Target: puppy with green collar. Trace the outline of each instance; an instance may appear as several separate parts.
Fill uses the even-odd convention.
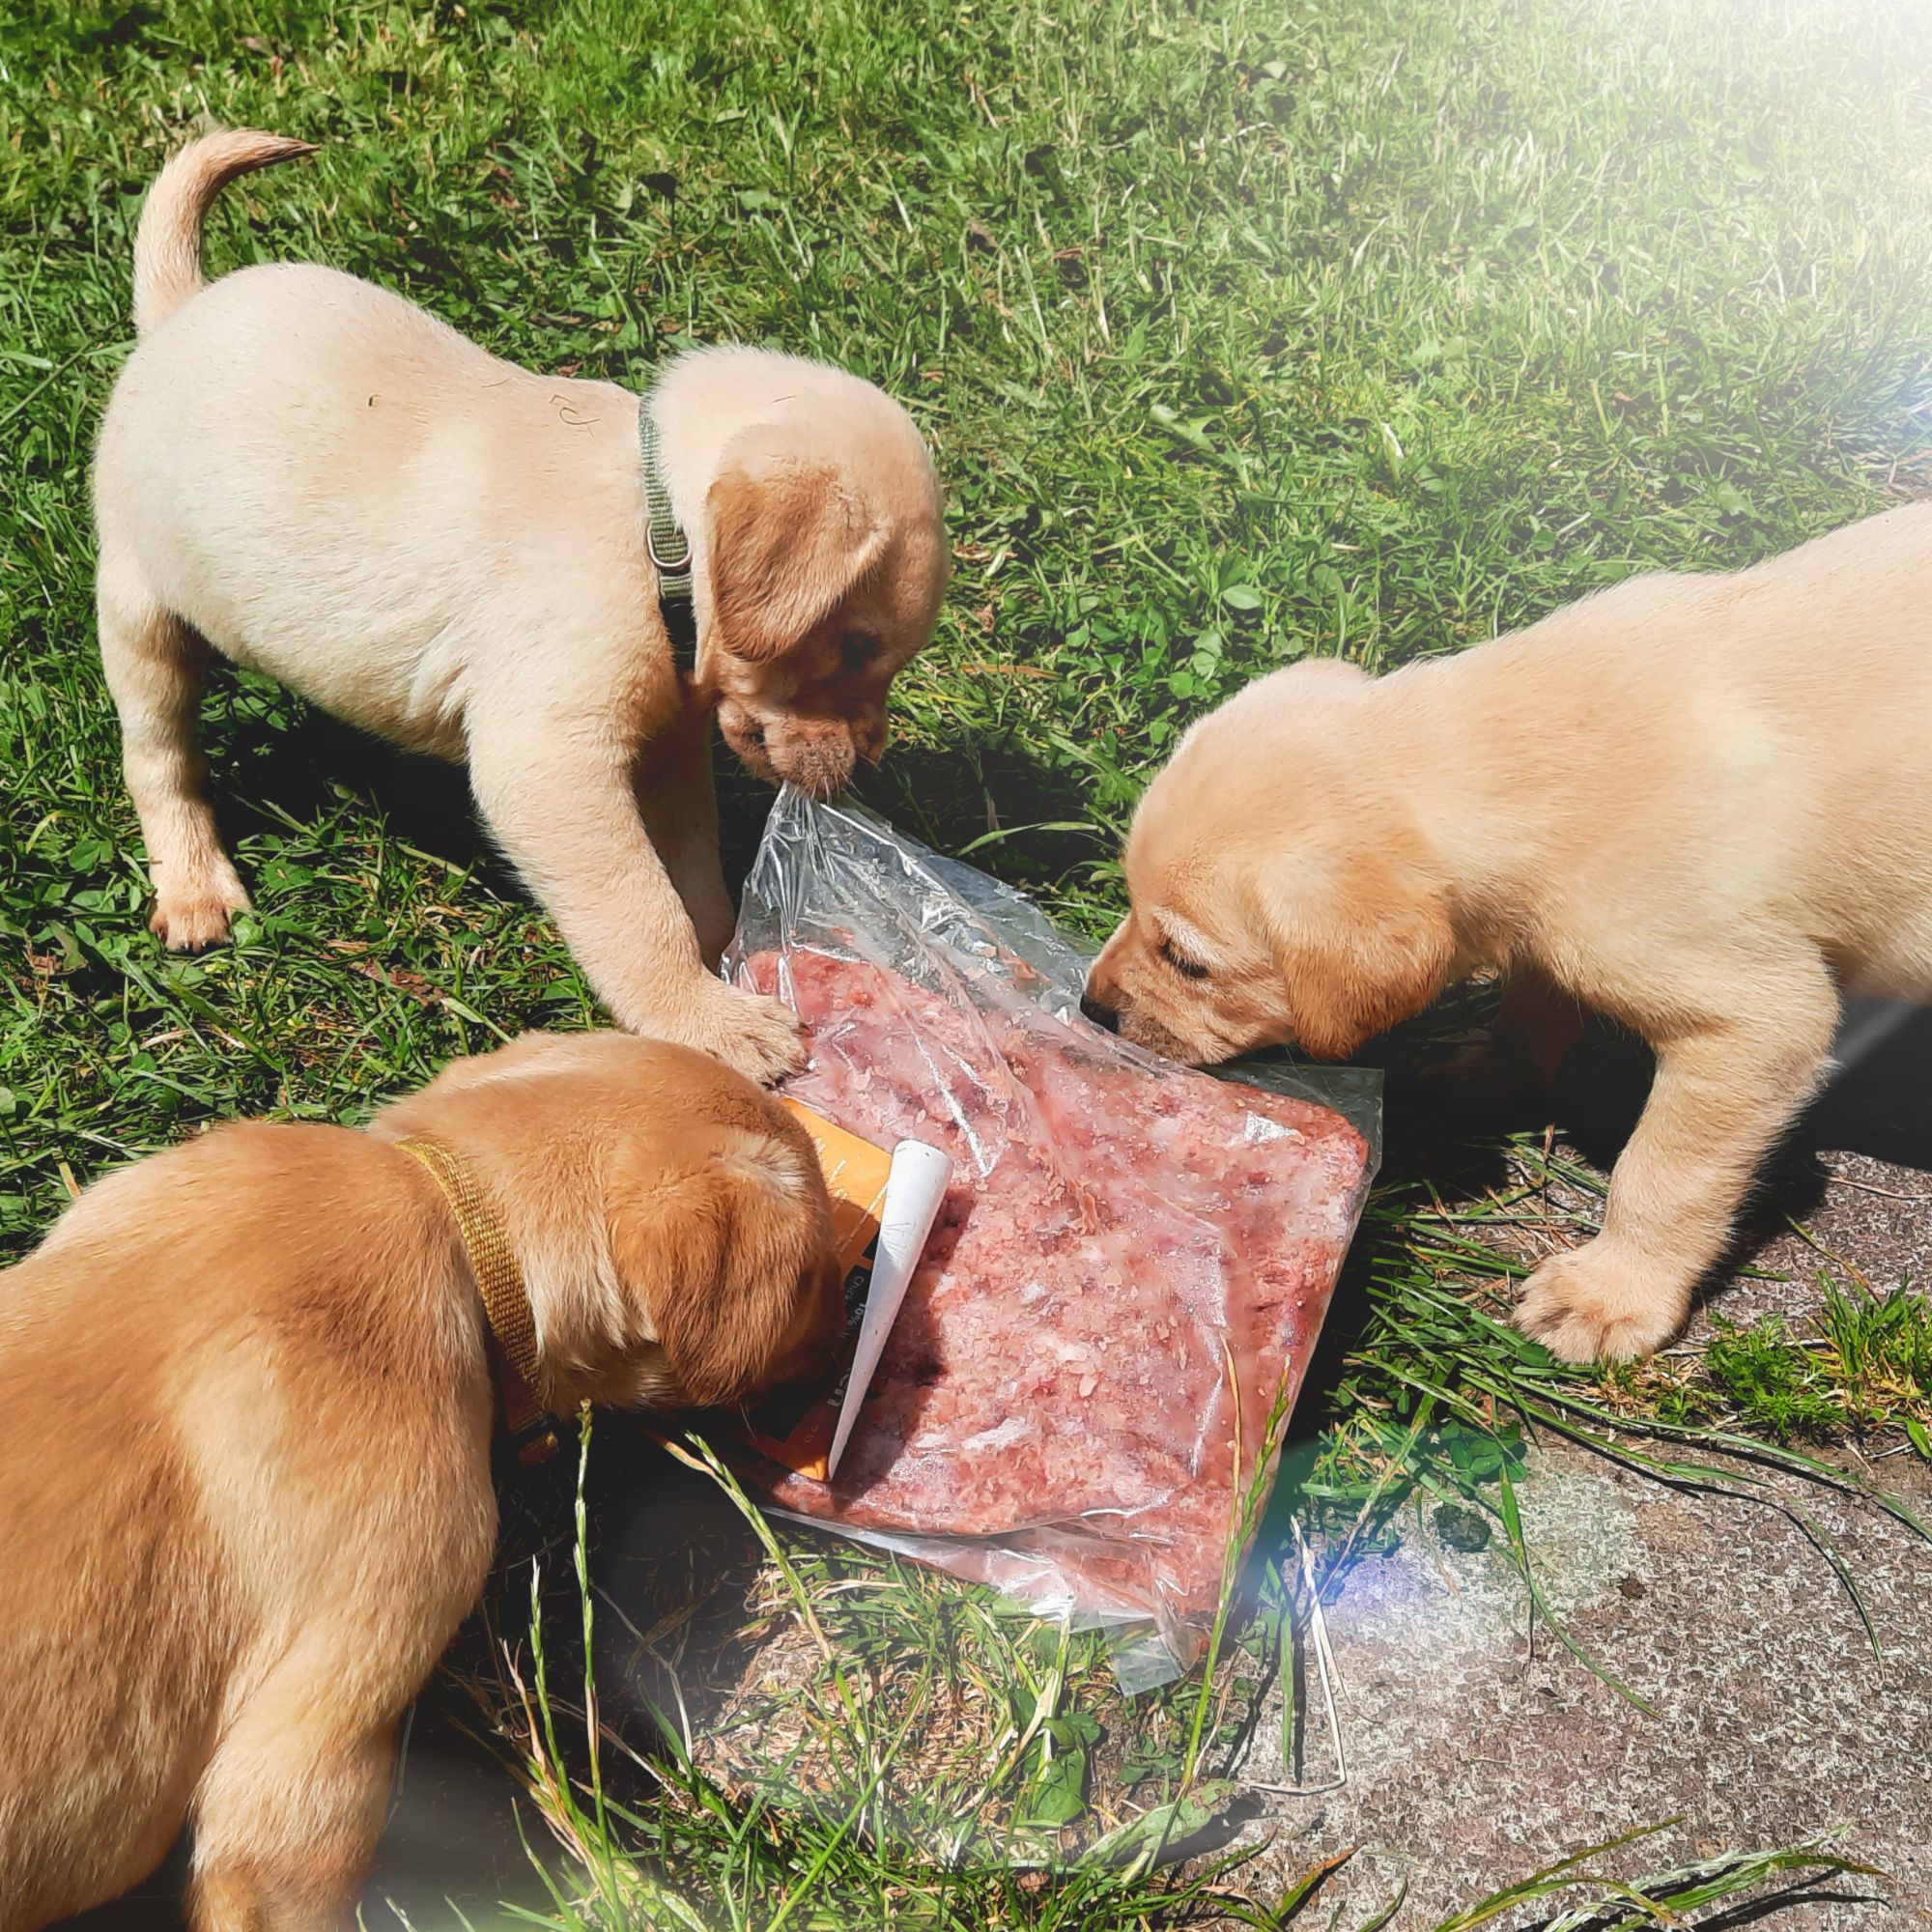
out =
[[[890,680],[929,638],[948,573],[939,492],[928,453],[905,411],[868,383],[819,363],[759,350],[714,348],[673,361],[644,398],[611,384],[539,375],[497,358],[401,297],[318,265],[275,263],[203,282],[200,229],[216,192],[233,177],[310,152],[302,143],[246,130],[199,139],[169,162],[151,192],[134,246],[137,347],[119,379],[101,431],[96,471],[99,639],[157,899],[153,925],[174,949],[221,941],[248,897],[218,837],[195,736],[197,701],[210,650],[277,677],[340,718],[413,750],[467,762],[479,810],[622,1026],[707,1050],[753,1078],[774,1079],[802,1060],[791,1013],[712,977],[733,917],[720,869],[709,749],[713,719],[751,770],[826,796],[884,748]]]

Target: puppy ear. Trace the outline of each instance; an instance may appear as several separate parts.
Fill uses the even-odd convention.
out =
[[[782,655],[827,616],[879,561],[888,534],[847,484],[836,438],[818,426],[761,424],[741,432],[726,442],[706,504],[712,616],[725,650],[743,660],[762,663]]]
[[[716,1129],[694,1157],[668,1172],[644,1167],[641,1154],[619,1152],[605,1185],[611,1256],[630,1305],[632,1341],[657,1343],[691,1405],[727,1404],[765,1384],[793,1326],[800,1298],[817,1280],[813,1263],[832,1248],[830,1210],[815,1155],[775,1134],[730,1127]]]
[[[1377,1035],[1426,1008],[1443,988],[1457,953],[1454,931],[1442,895],[1410,867],[1382,854],[1355,855],[1348,869],[1313,879],[1314,865],[1300,867],[1264,890],[1263,919],[1286,989],[1294,1040],[1318,1059],[1345,1060]]]

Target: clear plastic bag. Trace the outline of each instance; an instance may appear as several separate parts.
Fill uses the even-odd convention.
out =
[[[850,1131],[886,1146],[909,1136],[943,1147],[956,1175],[836,1480],[830,1487],[772,1466],[748,1470],[773,1506],[980,1582],[1038,1612],[1154,1634],[1119,1652],[1123,1683],[1152,1683],[1192,1660],[1212,1618],[1243,1500],[1264,1496],[1273,1474],[1270,1431],[1298,1391],[1378,1155],[1379,1076],[1359,1070],[1251,1065],[1227,1081],[1163,1063],[1091,1025],[1077,1011],[1087,960],[1020,895],[963,864],[939,857],[861,810],[781,794],[747,887],[727,973],[790,1004],[811,1026],[812,1063],[786,1091]]]

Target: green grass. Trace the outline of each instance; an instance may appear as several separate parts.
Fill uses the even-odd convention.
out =
[[[1932,1457],[1932,1303],[1906,1286],[1881,1295],[1826,1280],[1814,1332],[1801,1332],[1776,1316],[1742,1325],[1716,1315],[1712,1338],[1689,1374],[1673,1380],[1654,1370],[1632,1377],[1654,1413],[1684,1422],[1728,1413],[1744,1428],[1785,1441],[1832,1442],[1857,1433],[1900,1429],[1918,1451]]]
[[[236,1111],[356,1121],[376,1099],[520,1027],[594,1021],[582,977],[476,838],[457,778],[382,753],[252,677],[218,682],[205,734],[256,910],[231,948],[189,962],[158,953],[93,639],[86,477],[92,429],[128,341],[128,244],[145,184],[200,114],[322,141],[316,160],[232,190],[212,224],[213,264],[314,256],[406,291],[504,355],[637,382],[681,342],[752,337],[845,362],[904,397],[941,454],[959,568],[934,647],[901,683],[897,746],[867,796],[901,824],[1024,885],[1090,935],[1119,913],[1118,835],[1180,725],[1257,672],[1310,651],[1386,666],[1478,639],[1642,566],[1742,564],[1932,484],[1932,17],[1907,0],[1344,0],[1317,7],[1160,0],[850,0],[302,7],[156,0],[112,7],[0,5],[0,1252],[19,1253],[87,1177]],[[1488,1150],[1504,1181],[1470,1201],[1408,1178],[1378,1194],[1319,1406],[1304,1413],[1203,1724],[1192,1689],[1122,1707],[1091,1642],[1011,1624],[949,1585],[808,1542],[785,1547],[835,1651],[916,1687],[956,1714],[955,1754],[894,1784],[939,1817],[991,1779],[973,1829],[1004,1846],[1053,1791],[1056,1859],[1215,1777],[1262,1662],[1293,1626],[1285,1521],[1308,1523],[1331,1570],[1385,1544],[1419,1506],[1445,1535],[1498,1537],[1535,1579],[1513,1496],[1532,1435],[1581,1435],[1670,1480],[1798,1506],[1769,1473],[1851,1485],[1831,1445],[1878,1431],[1928,1452],[1924,1301],[1850,1284],[1812,1331],[1723,1331],[1701,1363],[1605,1378],[1557,1367],[1503,1325],[1514,1223],[1558,1155],[1515,1142]],[[944,1867],[773,1816],[751,1749],[730,1773],[671,1754],[666,1804],[603,1826],[606,1846],[666,1833],[715,1902],[732,1884],[808,1925],[869,1884],[913,1924],[955,1895]],[[1043,1877],[1016,1867],[962,1898],[1012,1924],[1178,1923],[1217,1904],[1156,1873]],[[797,1610],[762,1570],[746,1614],[772,1634]],[[756,793],[727,784],[728,834],[741,860],[756,836]],[[895,1698],[862,1710],[875,1746],[923,1708]],[[678,1924],[633,1899],[585,1923]],[[807,1721],[803,1689],[745,1734]]]

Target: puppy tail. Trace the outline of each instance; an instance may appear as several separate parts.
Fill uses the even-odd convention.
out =
[[[222,187],[238,176],[313,153],[314,145],[255,130],[236,129],[212,133],[182,150],[165,165],[147,197],[134,244],[134,318],[137,333],[147,334],[205,286],[202,270],[202,230],[209,208]]]

